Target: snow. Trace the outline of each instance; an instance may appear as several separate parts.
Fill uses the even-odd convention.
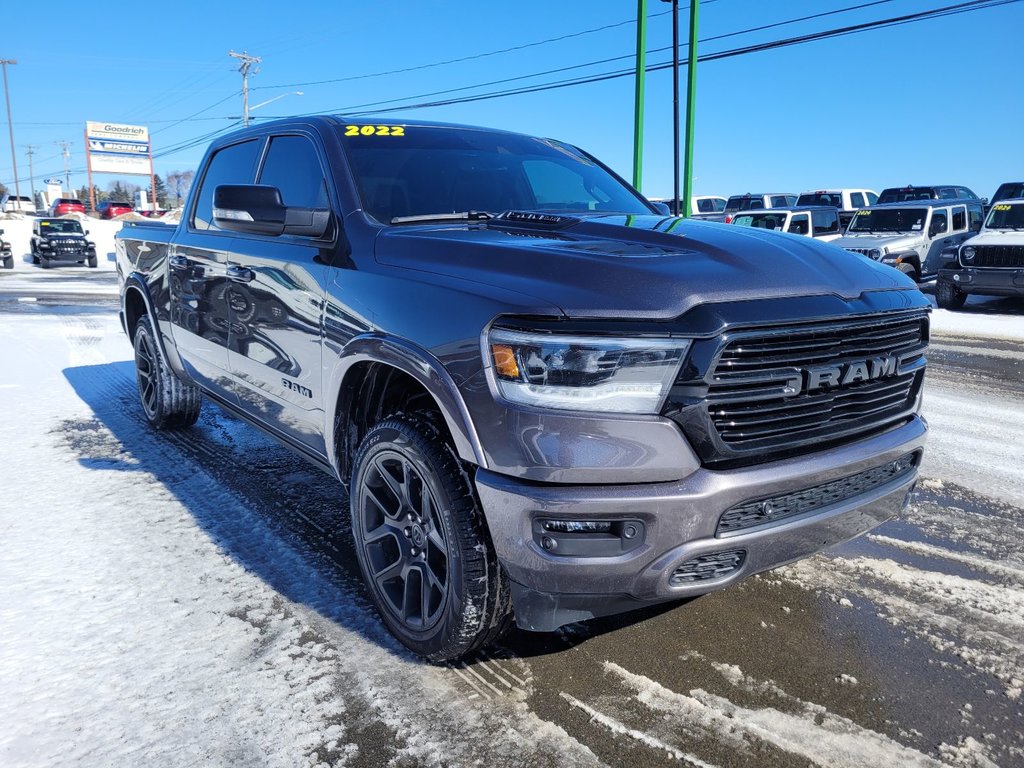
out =
[[[0,219],[0,229],[5,231],[0,237],[11,245],[14,262],[14,271],[39,271],[39,267],[31,263],[30,250],[30,242],[34,217],[20,217],[14,218]],[[75,267],[75,269],[88,269],[89,273],[98,270],[109,271],[115,270],[114,253],[114,237],[124,224],[120,221],[86,218],[81,220],[83,229],[89,232],[87,238],[96,244],[98,263],[96,270],[85,267]]]
[[[987,314],[977,311],[979,298],[975,297],[968,300],[964,310],[956,311],[934,309],[931,316],[931,333],[937,336],[983,338],[1024,342],[1024,312],[1016,316]]]

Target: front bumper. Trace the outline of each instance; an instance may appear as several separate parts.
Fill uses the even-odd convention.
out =
[[[720,589],[755,573],[775,568],[859,535],[898,514],[914,484],[928,426],[916,415],[907,423],[869,438],[814,454],[733,470],[715,471],[702,468],[680,481],[635,485],[561,486],[526,482],[483,470],[477,471],[476,486],[497,554],[512,581],[517,623],[524,629],[548,632],[567,623],[625,611],[648,604],[689,597]],[[915,456],[914,466],[907,472],[871,489],[773,523],[722,534],[718,528],[723,513],[747,502],[817,487],[894,462],[909,453]],[[644,541],[624,554],[601,557],[565,556],[543,550],[536,538],[537,519],[639,521]],[[722,576],[692,583],[674,583],[673,576],[680,567],[704,556],[742,550],[742,563]]]
[[[1006,296],[1024,296],[1024,269],[1006,268],[978,268],[967,267],[954,269],[940,269],[939,274],[939,279],[948,281],[964,293],[971,294]]]

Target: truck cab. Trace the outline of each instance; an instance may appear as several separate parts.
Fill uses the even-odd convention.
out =
[[[827,242],[839,239],[842,235],[839,212],[836,208],[829,206],[798,206],[763,210],[746,211],[735,216],[732,223],[738,226],[745,226],[805,236]]]
[[[845,230],[856,211],[862,208],[874,205],[878,202],[878,194],[871,190],[863,189],[843,188],[839,189],[827,189],[807,191],[800,195],[796,204],[800,206],[811,206],[826,205],[834,207],[840,212],[840,221],[843,229]]]
[[[958,246],[981,228],[983,217],[981,200],[954,201],[922,199],[917,201],[880,204],[857,211],[844,236],[833,243],[837,246],[894,267],[919,282],[936,275],[945,262],[943,251]]]

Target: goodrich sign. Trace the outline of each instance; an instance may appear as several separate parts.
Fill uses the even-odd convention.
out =
[[[132,174],[151,175],[150,146],[148,128],[141,126],[126,125],[100,122],[87,122],[86,128],[87,152],[90,173]]]

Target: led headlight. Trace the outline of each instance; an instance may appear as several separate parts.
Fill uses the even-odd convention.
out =
[[[611,338],[528,333],[503,329],[492,329],[487,340],[487,358],[498,391],[504,399],[514,403],[543,408],[596,412],[657,414],[662,406],[691,342],[686,339]]]
[[[871,249],[869,253],[870,257],[874,260],[879,260],[882,255],[882,251],[878,249]]]
[[[971,246],[967,246],[961,249],[961,259],[964,264],[969,263],[973,261],[976,255],[976,251],[975,247]]]

